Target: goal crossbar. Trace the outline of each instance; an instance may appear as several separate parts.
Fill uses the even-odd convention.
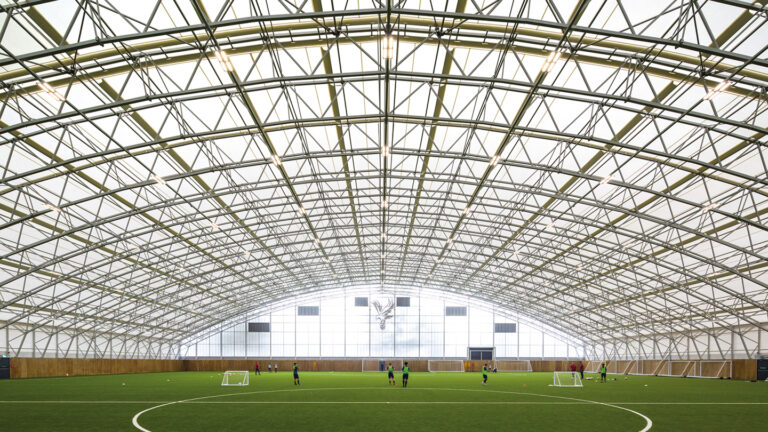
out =
[[[464,372],[464,360],[428,360],[428,372]]]
[[[399,372],[403,369],[403,360],[396,360],[394,359],[390,360],[366,359],[362,359],[362,372],[386,372],[389,365],[392,364],[394,371]],[[384,360],[384,368],[382,371],[380,368],[380,362]]]
[[[495,366],[498,372],[533,372],[531,362],[527,360],[514,361],[500,360],[495,361]]]

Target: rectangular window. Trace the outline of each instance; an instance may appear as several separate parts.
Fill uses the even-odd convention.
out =
[[[319,316],[319,306],[298,306],[298,316]]]
[[[355,306],[358,307],[367,307],[368,305],[368,298],[366,297],[355,297]]]
[[[253,333],[265,333],[270,332],[270,323],[266,322],[250,322],[252,323],[248,323],[248,332]]]
[[[516,331],[516,323],[495,323],[494,328],[495,333],[515,333]]]
[[[467,314],[467,307],[463,306],[446,306],[445,311],[445,315],[448,316],[466,316]]]
[[[397,297],[396,302],[397,307],[410,307],[410,297]]]

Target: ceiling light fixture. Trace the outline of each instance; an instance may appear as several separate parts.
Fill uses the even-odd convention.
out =
[[[166,185],[167,183],[164,179],[156,174],[154,174],[153,173],[152,178],[157,184],[162,185]]]
[[[393,58],[394,54],[395,42],[396,42],[394,37],[392,34],[386,33],[383,37],[381,42],[382,46],[382,58],[388,60]]]
[[[610,175],[610,174],[605,177],[599,182],[600,185],[604,185],[607,184],[613,180],[613,175]]]
[[[60,101],[64,101],[65,100],[64,96],[63,96],[59,93],[48,83],[43,81],[39,81],[38,86],[47,93],[51,95],[55,98]]]
[[[232,72],[234,69],[233,65],[229,57],[225,51],[221,50],[216,50],[214,54],[224,69],[229,72]]]
[[[542,73],[547,73],[551,71],[559,60],[563,54],[563,50],[558,49],[550,52],[542,66]]]
[[[728,89],[734,83],[728,80],[724,80],[719,83],[702,98],[707,101],[712,100],[714,97]]]
[[[57,213],[61,213],[62,212],[61,208],[58,207],[50,203],[44,203],[44,206],[48,209]]]

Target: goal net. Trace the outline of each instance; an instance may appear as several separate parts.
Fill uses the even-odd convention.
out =
[[[553,382],[552,386],[557,387],[583,387],[579,372],[563,371],[555,371],[554,374]]]
[[[428,372],[464,372],[464,360],[428,360]]]
[[[691,376],[703,378],[726,378],[730,377],[731,371],[731,361],[697,361],[698,364],[694,365]]]
[[[403,364],[403,360],[376,360],[364,359],[362,362],[362,372],[386,372],[388,367],[391,363],[395,372],[398,372],[402,371]],[[382,361],[383,363],[383,369],[382,366]]]
[[[530,361],[496,361],[495,365],[498,372],[532,372],[533,370]]]
[[[249,371],[225,371],[223,374],[222,386],[245,386],[249,385]]]

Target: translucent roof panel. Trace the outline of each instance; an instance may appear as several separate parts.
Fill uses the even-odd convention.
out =
[[[696,7],[671,1],[450,1],[446,2],[137,0],[85,7],[77,1],[0,2],[0,168],[0,326],[50,327],[176,343],[245,313],[298,295],[356,286],[421,287],[468,295],[598,343],[606,333],[622,339],[727,326],[756,326],[768,331],[768,158],[766,139],[768,120],[768,26],[764,2],[709,1]]]

